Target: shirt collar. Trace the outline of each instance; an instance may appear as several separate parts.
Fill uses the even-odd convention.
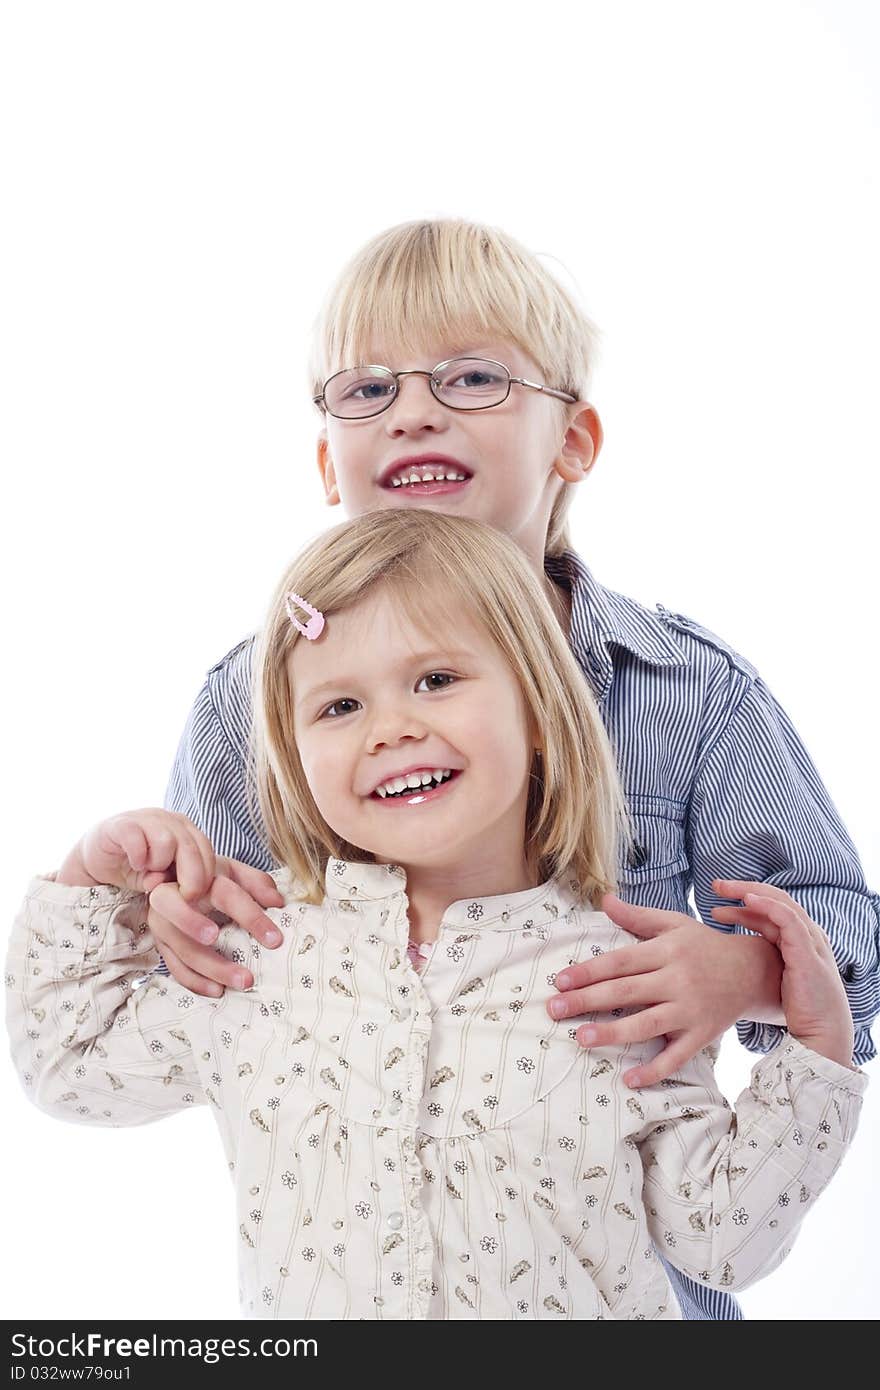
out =
[[[578,659],[592,669],[601,694],[607,693],[612,673],[612,662],[608,649],[613,646],[622,647],[646,663],[661,667],[687,666],[689,657],[669,633],[659,617],[631,599],[600,586],[575,550],[566,550],[558,557],[545,556],[544,571],[555,581],[562,580],[572,591],[570,644]]]
[[[510,930],[534,927],[537,931],[550,925],[576,905],[576,899],[567,882],[557,878],[552,878],[541,885],[513,893],[461,899],[449,905],[443,915],[443,926],[471,932],[484,929]],[[406,872],[403,866],[345,861],[329,856],[325,872],[325,888],[327,899],[376,902],[406,893]]]

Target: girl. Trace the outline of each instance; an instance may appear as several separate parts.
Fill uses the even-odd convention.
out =
[[[145,922],[149,899],[180,895],[197,865],[217,869],[209,843],[184,817],[154,810],[112,818],[84,836],[56,875],[33,881],[14,930],[7,975],[13,1055],[24,1085],[37,1106],[76,1123],[134,1125],[198,1103],[213,1108],[236,1191],[242,1313],[249,1317],[357,1319],[672,1319],[681,1315],[655,1244],[692,1277],[714,1288],[743,1288],[780,1263],[808,1209],[836,1169],[854,1133],[867,1077],[849,1066],[854,1031],[844,989],[825,935],[778,889],[749,905],[749,920],[781,950],[787,1035],[758,1063],[733,1115],[712,1081],[715,1046],[704,1049],[661,1086],[630,1090],[622,1074],[655,1054],[659,1041],[586,1048],[545,1010],[546,991],[561,968],[633,941],[595,907],[614,882],[624,806],[600,717],[538,580],[511,539],[473,519],[383,510],[322,534],[290,567],[272,601],[256,659],[254,788],[275,860],[282,907],[267,909],[284,940],[268,953],[240,926],[223,926],[217,949],[253,974],[253,989],[210,999],[152,973],[158,955]],[[190,911],[233,912],[238,870],[221,864],[211,894]]]

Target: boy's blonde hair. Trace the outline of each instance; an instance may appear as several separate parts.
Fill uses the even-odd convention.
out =
[[[330,292],[316,324],[309,366],[313,395],[319,394],[326,379],[340,369],[365,363],[375,343],[391,342],[414,354],[438,337],[450,341],[501,337],[518,345],[541,368],[543,383],[587,400],[598,341],[598,331],[569,293],[533,254],[501,230],[455,218],[403,223],[376,236],[348,263]],[[578,484],[565,482],[559,490],[550,517],[544,554],[557,557],[572,546],[566,518]],[[569,407],[550,398],[551,409],[558,409],[561,424]]]
[[[534,738],[543,744],[542,756],[533,755],[525,827],[525,858],[536,885],[564,873],[579,901],[597,906],[601,893],[614,888],[621,841],[630,837],[613,754],[596,705],[536,575],[514,541],[495,528],[469,518],[391,508],[370,512],[319,535],[291,564],[277,588],[257,644],[254,666],[254,728],[250,785],[252,809],[254,791],[272,855],[305,890],[300,900],[316,904],[323,900],[328,856],[355,862],[375,862],[375,855],[343,840],[322,818],[307,783],[294,737],[295,693],[288,660],[298,642],[306,640],[291,622],[285,607],[285,595],[295,591],[321,612],[330,628],[335,616],[369,596],[389,595],[415,628],[436,644],[447,634],[453,639],[458,615],[465,614],[485,629],[508,663],[521,688]]]

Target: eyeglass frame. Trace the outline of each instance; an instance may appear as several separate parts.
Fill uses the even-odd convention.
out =
[[[389,409],[399,395],[399,378],[410,375],[422,375],[428,377],[433,398],[448,408],[466,413],[496,408],[509,398],[511,385],[518,384],[573,404],[579,398],[575,395],[512,375],[509,368],[498,360],[479,357],[457,356],[437,363],[431,370],[418,369],[395,372],[381,364],[364,364],[362,368],[355,367],[342,369],[325,380],[320,394],[312,397],[313,402],[323,411],[335,418],[349,421],[373,418]],[[507,392],[503,398],[489,405],[466,407],[452,405],[437,395],[433,388],[434,373],[458,361],[468,361],[483,362],[502,369],[508,377]],[[331,381],[343,374],[360,369],[366,371],[377,370],[387,373],[395,381],[395,392],[386,403],[369,415],[353,416],[340,416],[329,410],[325,400],[326,390]]]

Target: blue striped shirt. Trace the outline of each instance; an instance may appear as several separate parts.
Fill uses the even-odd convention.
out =
[[[751,665],[714,634],[658,605],[656,613],[598,584],[578,555],[572,550],[545,559],[546,574],[572,594],[570,645],[597,700],[614,747],[635,830],[635,848],[620,870],[620,896],[629,902],[695,915],[688,901],[691,889],[700,918],[717,929],[709,910],[721,902],[710,889],[717,877],[772,883],[788,892],[828,934],[848,995],[855,1024],[854,1062],[860,1065],[877,1055],[868,1029],[878,1011],[880,898],[868,890],[856,850],[792,724]],[[251,715],[250,683],[255,639],[250,636],[210,669],[185,726],[166,795],[166,806],[193,819],[219,853],[267,870],[274,867],[262,828],[252,820],[246,801],[245,762]],[[723,1292],[699,1287],[666,1264],[686,1319],[741,1319],[737,1300]],[[736,1024],[740,1040],[753,1052],[768,1052],[782,1036],[780,1027],[744,1020]]]

